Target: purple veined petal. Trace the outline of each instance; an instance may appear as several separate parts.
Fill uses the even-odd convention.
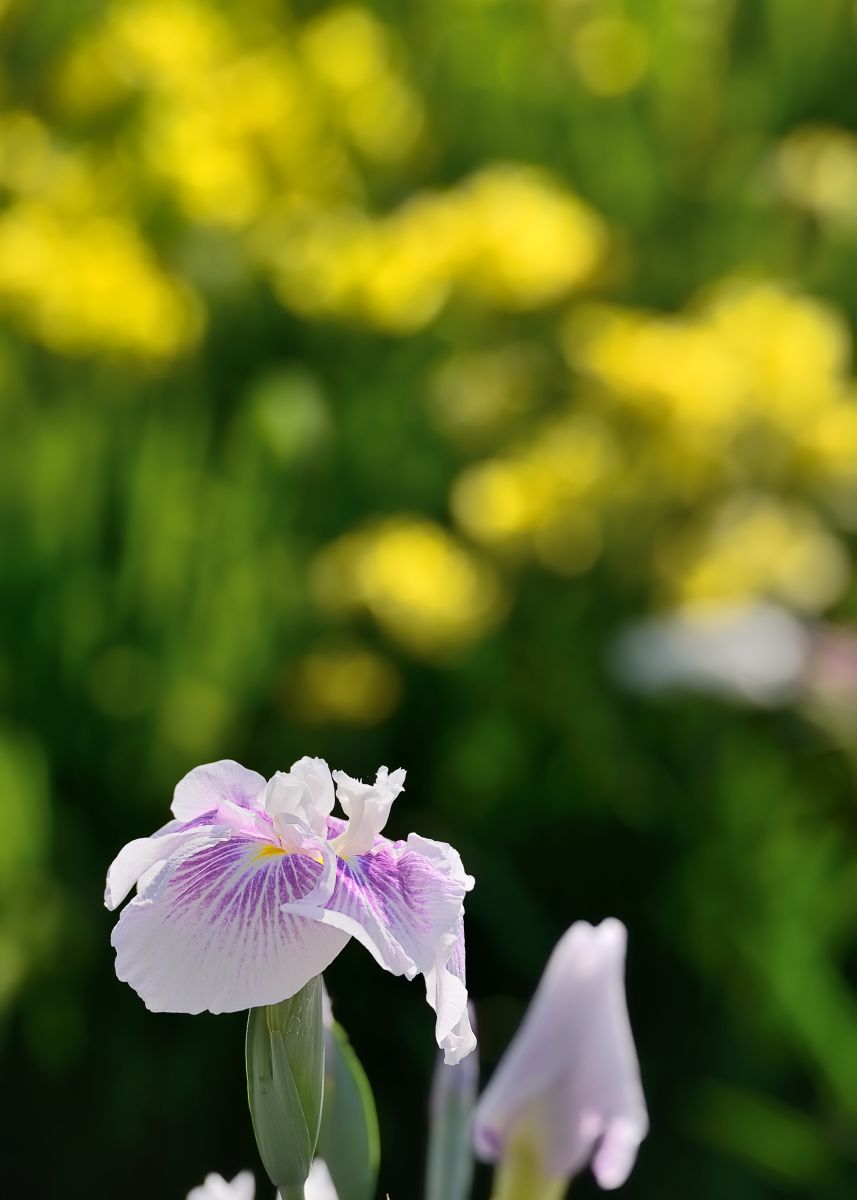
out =
[[[288,854],[270,843],[235,836],[207,847],[180,862],[172,871],[164,869],[156,884],[125,906],[111,938],[116,951],[117,978],[130,984],[151,1010],[195,1013],[236,1011],[278,1002],[292,995],[329,965],[349,939],[347,931],[326,927],[286,908],[313,890],[323,867],[305,854]]]
[[[106,908],[113,910],[122,902],[132,887],[143,878],[149,877],[169,862],[177,866],[184,859],[211,844],[228,839],[232,832],[223,826],[185,827],[175,820],[150,837],[133,840],[120,851],[108,870],[104,900]]]
[[[450,844],[423,837],[415,833],[409,833],[406,843],[408,848],[428,859],[436,869],[462,885],[466,891],[472,890],[475,883],[474,877],[465,871],[460,854]]]
[[[456,1065],[476,1048],[476,1037],[471,1026],[465,975],[464,919],[460,917],[456,928],[447,938],[432,967],[425,975],[427,1001],[436,1013],[436,1040],[444,1052],[444,1060],[447,1065]]]
[[[375,846],[377,837],[384,828],[393,802],[403,789],[406,772],[400,768],[390,774],[383,765],[377,772],[374,784],[368,785],[339,771],[332,773],[336,784],[336,795],[343,810],[349,819],[347,825],[337,841],[337,851],[341,856],[350,859],[357,855],[364,855]]]
[[[216,809],[221,805],[230,803],[246,809],[262,809],[262,799],[266,784],[264,777],[232,760],[222,760],[194,768],[180,780],[175,789],[171,809],[176,818],[185,822],[190,821]]]
[[[188,1193],[187,1200],[254,1200],[255,1192],[255,1181],[251,1172],[245,1170],[236,1175],[231,1182],[226,1181],[222,1176],[216,1173],[209,1174],[202,1185],[194,1188]]]
[[[265,793],[264,806],[276,825],[279,817],[296,817],[310,828],[315,836],[326,837],[327,820],[334,806],[334,785],[328,765],[323,759],[304,757],[293,764],[288,773],[277,772],[268,783]]]
[[[464,891],[460,884],[438,872],[426,858],[412,851],[395,849],[387,843],[376,847],[372,853],[338,861],[334,891],[324,907],[306,906],[300,901],[287,904],[284,911],[311,917],[322,924],[347,932],[366,947],[380,965],[389,971],[412,978],[418,973],[430,971],[447,934],[455,927],[460,915]]]
[[[476,1108],[473,1140],[479,1156],[495,1162],[517,1130],[525,1129],[536,1145],[546,1177],[564,1179],[580,1171],[591,1157],[597,1181],[606,1189],[619,1186],[631,1171],[638,1147],[649,1127],[624,993],[625,927],[611,918],[595,928],[582,921],[573,925],[556,946],[523,1022]]]

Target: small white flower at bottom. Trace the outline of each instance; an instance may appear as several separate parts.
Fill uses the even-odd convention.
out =
[[[255,1192],[255,1182],[252,1173],[248,1171],[241,1171],[231,1182],[227,1182],[221,1175],[214,1173],[207,1175],[203,1184],[192,1189],[188,1195],[187,1200],[254,1200]]]

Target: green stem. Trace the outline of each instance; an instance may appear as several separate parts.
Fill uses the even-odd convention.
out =
[[[495,1174],[492,1200],[561,1200],[567,1193],[568,1181],[563,1178],[549,1178],[543,1174],[539,1158],[532,1145],[526,1138],[517,1138],[509,1145]]]
[[[280,1194],[281,1200],[305,1200],[305,1194],[303,1185],[295,1185],[280,1190]]]

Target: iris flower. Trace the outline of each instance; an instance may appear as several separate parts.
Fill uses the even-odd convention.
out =
[[[229,759],[195,768],[178,783],[172,802],[173,819],[154,834],[127,844],[109,869],[104,903],[115,909],[136,883],[138,892],[123,910],[112,934],[118,979],[129,983],[152,1011],[223,1013],[273,1004],[290,997],[330,964],[352,937],[364,945],[384,969],[407,978],[424,975],[428,1001],[436,1013],[436,1037],[450,1063],[457,1062],[476,1046],[467,1015],[462,901],[473,883],[452,846],[411,834],[402,842],[381,836],[393,802],[404,786],[405,771],[380,769],[372,785],[330,770],[322,759],[302,758],[286,773],[278,772],[269,780]],[[331,815],[337,798],[346,819]]]
[[[614,1189],[626,1181],[649,1125],[625,1000],[624,969],[627,934],[621,922],[611,918],[594,927],[583,921],[573,924],[556,946],[522,1024],[480,1100],[475,1113],[474,1140],[478,1156],[493,1162],[513,1155],[526,1160],[538,1184],[500,1190],[499,1195],[560,1196],[568,1179],[591,1161],[593,1173],[601,1188]]]

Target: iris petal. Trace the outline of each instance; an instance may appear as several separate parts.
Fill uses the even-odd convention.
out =
[[[349,861],[339,860],[333,893],[324,907],[304,908],[300,903],[287,905],[285,910],[312,916],[322,924],[342,930],[361,942],[385,970],[411,978],[434,968],[438,944],[455,927],[460,915],[464,890],[458,882],[443,875],[423,856],[413,851],[398,849],[387,843],[379,846],[370,854],[360,855]]]
[[[190,821],[218,808],[222,804],[235,804],[248,809],[261,809],[266,782],[263,776],[232,760],[221,760],[194,768],[180,780],[175,789],[171,808],[175,817],[182,821]]]
[[[150,837],[137,839],[127,844],[120,852],[108,870],[105,892],[105,904],[108,909],[115,909],[139,880],[168,863],[178,865],[182,860],[208,845],[231,837],[231,830],[219,826],[187,827],[174,820]]]
[[[455,932],[446,939],[433,967],[425,974],[427,1001],[436,1013],[436,1040],[444,1052],[445,1063],[455,1065],[475,1049],[476,1038],[471,1026],[467,1005],[468,996],[465,978],[465,952],[463,918],[460,916]]]
[[[285,854],[272,844],[235,836],[226,841],[213,844],[185,859],[155,889],[143,892],[125,907],[113,932],[117,977],[131,985],[152,1011],[199,1012],[229,1012],[275,1003],[292,995],[329,965],[348,940],[347,931],[322,927],[297,913],[282,910],[314,889],[321,866],[303,854]]]

